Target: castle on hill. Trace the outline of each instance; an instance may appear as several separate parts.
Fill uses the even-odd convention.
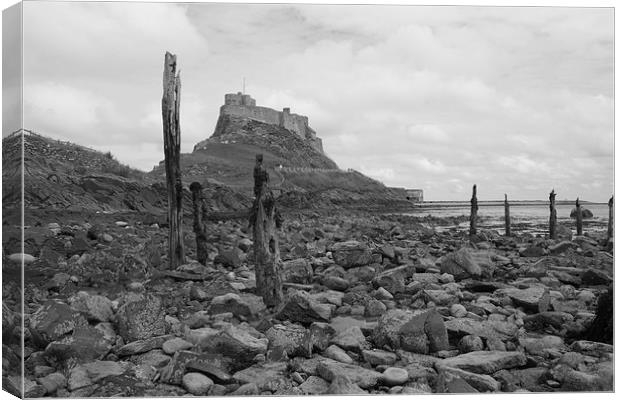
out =
[[[317,136],[315,131],[309,127],[307,116],[290,113],[290,108],[284,108],[280,111],[265,107],[256,106],[256,100],[249,95],[239,92],[235,94],[225,94],[225,102],[220,109],[220,116],[228,115],[246,118],[269,124],[280,126],[294,133],[298,136],[303,139],[315,149],[323,153],[322,141]]]

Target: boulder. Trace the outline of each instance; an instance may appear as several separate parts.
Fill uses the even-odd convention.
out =
[[[350,377],[342,375],[338,375],[333,378],[325,394],[339,395],[343,395],[368,394],[356,384],[352,380]]]
[[[349,288],[349,281],[343,278],[336,276],[330,275],[323,278],[322,284],[330,289],[343,292]]]
[[[325,394],[328,390],[330,386],[330,383],[320,377],[311,375],[299,386],[303,393],[309,395],[318,395]],[[337,391],[338,389],[336,386],[335,388]],[[337,392],[332,394],[338,394]]]
[[[311,283],[313,275],[313,270],[311,265],[306,259],[302,258],[292,260],[283,262],[281,271],[282,281],[295,283],[302,284]]]
[[[591,268],[589,268],[583,272],[581,276],[581,283],[584,285],[596,286],[599,285],[608,285],[612,282],[612,278],[603,271]]]
[[[191,349],[194,345],[193,344],[181,338],[173,338],[166,341],[162,344],[162,350],[167,354],[172,355],[179,351]]]
[[[520,352],[484,351],[476,351],[438,361],[435,366],[438,369],[446,367],[457,368],[471,372],[481,374],[491,374],[502,369],[509,369],[519,367],[525,365],[527,360],[524,354]]]
[[[398,360],[398,356],[394,353],[388,351],[376,349],[374,350],[363,350],[362,355],[365,361],[369,363],[372,367],[379,365],[392,365]]]
[[[81,291],[69,299],[69,303],[73,309],[77,310],[83,314],[89,321],[105,322],[110,321],[113,314],[112,305],[112,301],[106,297],[98,295],[94,295]]]
[[[388,367],[384,372],[381,380],[384,385],[389,386],[400,386],[405,384],[409,380],[409,376],[407,370],[401,368],[393,367]]]
[[[466,371],[461,369],[448,367],[442,367],[439,372],[441,374],[449,374],[461,378],[469,385],[480,392],[498,392],[501,388],[501,383],[496,380],[491,376],[478,374]]]
[[[304,325],[308,325],[314,322],[326,322],[330,319],[332,310],[329,306],[319,303],[313,299],[307,292],[303,291],[293,290],[277,313],[276,318],[293,322],[298,322]]]
[[[369,346],[364,335],[361,330],[359,326],[351,326],[338,334],[331,339],[331,343],[335,344],[343,349],[353,351],[359,353],[363,350],[368,348]]]
[[[425,354],[429,352],[436,352],[449,349],[448,334],[442,317],[436,310],[432,309],[415,316],[409,321],[401,327],[399,331],[401,347],[405,350]]]
[[[206,396],[209,390],[215,383],[208,377],[200,373],[191,372],[184,375],[182,379],[182,383],[184,388],[190,393],[196,396]]]
[[[549,289],[545,287],[537,286],[536,286],[525,289],[510,288],[497,290],[495,294],[508,296],[513,302],[517,306],[523,307],[527,311],[535,313],[545,312],[549,309],[550,299]]]
[[[212,338],[210,343],[203,344],[203,348],[207,351],[221,354],[232,359],[236,365],[243,367],[252,362],[254,358],[259,354],[264,354],[267,352],[269,341],[267,338],[261,338],[254,336],[250,329],[241,325],[235,326],[232,325],[227,327]]]
[[[466,353],[476,351],[480,351],[484,350],[484,345],[480,337],[473,335],[464,335],[460,340],[458,344],[458,348],[461,353]]]
[[[335,263],[346,269],[354,267],[363,266],[370,264],[372,257],[372,253],[369,247],[364,243],[352,240],[353,241],[342,242],[334,244],[331,249],[333,260],[334,258]]]
[[[335,345],[331,345],[323,352],[324,356],[342,363],[349,364],[353,364],[354,362],[352,358],[341,348]]]
[[[126,342],[130,342],[138,340],[147,339],[156,336],[160,336],[166,334],[166,325],[164,319],[164,311],[160,298],[150,294],[142,295],[138,299],[131,300],[120,307],[117,313],[118,332]]]
[[[257,316],[266,309],[266,307],[261,297],[251,294],[243,294],[230,293],[219,296],[213,298],[210,305],[209,311],[211,315],[219,314],[229,312],[238,317],[253,318]]]
[[[30,325],[29,329],[35,343],[42,347],[56,340],[73,331],[76,327],[89,325],[81,313],[73,309],[67,304],[54,300],[50,300],[43,304],[30,318]]]
[[[316,370],[319,376],[328,381],[331,382],[339,376],[343,376],[349,379],[352,383],[357,385],[363,389],[368,389],[376,386],[382,378],[382,374],[372,370],[369,370],[359,366],[342,363],[334,360],[324,359],[317,363]]]
[[[467,278],[480,276],[482,273],[482,268],[474,258],[471,250],[467,248],[462,248],[457,251],[448,254],[444,256],[441,262],[440,269],[440,273],[447,273],[453,275],[457,281]]]
[[[379,319],[377,325],[372,334],[372,340],[376,346],[376,347],[381,348],[387,345],[394,349],[400,347],[400,328],[414,317],[414,313],[408,310],[394,309],[389,311]]]
[[[312,347],[311,334],[309,330],[300,325],[292,324],[287,325],[277,324],[267,330],[265,334],[269,342],[268,349],[273,350],[278,349],[289,357],[300,356],[311,357]]]
[[[52,359],[63,362],[69,359],[75,359],[81,361],[91,361],[103,358],[112,348],[113,343],[98,330],[89,326],[81,326],[74,329],[71,336],[66,336],[61,339],[49,343],[45,350],[45,354],[48,359]]]

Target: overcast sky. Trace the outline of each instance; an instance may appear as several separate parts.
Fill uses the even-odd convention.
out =
[[[606,201],[613,191],[613,125],[614,121],[613,62],[613,10],[609,8],[536,8],[205,4],[25,2],[24,7],[24,128],[112,153],[122,162],[148,171],[163,158],[161,110],[163,58],[166,50],[177,54],[183,88],[181,103],[182,152],[190,152],[196,143],[212,135],[225,93],[240,91],[245,76],[246,90],[260,105],[307,115],[311,126],[323,140],[325,151],[341,168],[354,168],[391,186],[424,189],[426,200],[469,200],[473,183],[477,183],[480,200],[501,199],[506,192],[512,199],[546,199],[552,187],[560,198]]]

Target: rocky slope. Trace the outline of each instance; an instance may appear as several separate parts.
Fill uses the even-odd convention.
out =
[[[181,163],[184,179],[188,181],[195,180],[201,182],[208,178],[251,198],[253,185],[253,170],[256,154],[263,154],[264,164],[271,176],[270,186],[282,195],[281,206],[293,208],[327,208],[336,206],[354,208],[403,208],[411,205],[406,199],[405,190],[389,188],[380,182],[367,177],[357,171],[344,171],[339,169],[336,163],[295,134],[282,127],[236,116],[222,115],[219,119],[214,134],[209,138],[197,144],[191,154],[182,154]],[[148,175],[161,179],[165,173],[163,162]]]
[[[59,141],[32,133],[26,133],[23,140],[24,154],[23,158],[24,206],[28,209],[48,209],[74,211],[134,211],[160,214],[164,212],[167,202],[166,188],[163,179],[154,178],[143,172],[121,164],[109,153],[103,153],[72,143]],[[2,147],[3,155],[3,208],[19,207],[21,200],[21,135],[15,135],[3,139]],[[208,181],[205,184],[205,195],[214,211],[240,210],[249,207],[250,200],[219,184]],[[188,188],[188,181],[185,193],[186,213],[191,213],[191,195]]]
[[[266,309],[255,290],[251,240],[244,220],[208,225],[209,260],[205,266],[192,262],[194,239],[189,225],[184,226],[188,263],[173,271],[166,270],[166,230],[127,213],[125,221],[113,215],[101,215],[98,221],[47,219],[25,231],[36,230],[41,244],[26,249],[36,258],[27,265],[25,292],[25,351],[26,397],[54,396],[65,397],[220,395],[387,394],[505,392],[610,391],[613,387],[613,351],[607,288],[613,281],[613,259],[601,235],[574,236],[564,228],[558,241],[527,235],[507,238],[486,230],[471,239],[460,230],[435,231],[431,220],[336,212],[287,215],[279,239],[284,264],[285,300],[277,309]],[[12,389],[17,384],[18,340],[15,312],[20,309],[18,283],[3,279],[4,388]],[[596,319],[603,328],[593,334],[588,328]],[[595,318],[598,309],[606,319]],[[2,265],[13,265],[6,256]]]

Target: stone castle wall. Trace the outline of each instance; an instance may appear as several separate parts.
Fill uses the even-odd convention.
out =
[[[290,108],[284,108],[282,112],[266,107],[256,106],[256,101],[249,95],[239,93],[235,94],[225,94],[225,103],[220,109],[220,115],[231,115],[253,119],[258,121],[283,127],[289,130],[308,142],[316,149],[323,152],[322,145],[322,141],[316,137],[316,133],[309,126],[308,121],[308,117],[290,113]]]

